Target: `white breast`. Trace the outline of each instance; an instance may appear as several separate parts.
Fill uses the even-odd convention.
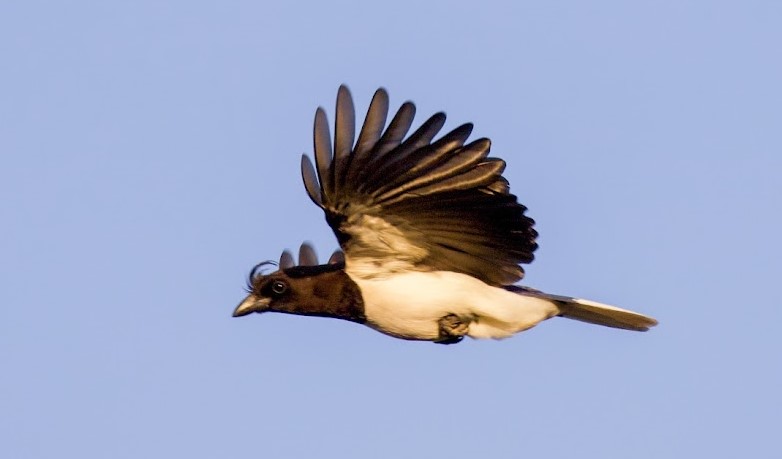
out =
[[[467,335],[475,338],[504,338],[526,329],[558,313],[556,306],[549,301],[516,294],[487,284],[468,275],[448,271],[396,273],[382,277],[367,278],[347,269],[348,273],[362,292],[368,325],[382,332],[399,338],[419,340],[435,340],[439,338],[438,320],[452,313],[471,323]]]

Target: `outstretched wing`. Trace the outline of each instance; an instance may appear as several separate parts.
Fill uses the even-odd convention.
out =
[[[330,132],[324,110],[320,107],[315,114],[314,133],[315,167],[305,154],[302,158],[302,175],[309,197],[325,211],[327,221],[334,231],[344,252],[348,268],[368,276],[401,270],[444,270],[465,273],[494,285],[509,285],[521,279],[524,273],[519,264],[531,262],[537,246],[533,220],[523,214],[526,210],[509,191],[508,181],[501,176],[506,163],[498,158],[489,158],[490,141],[484,137],[465,144],[472,130],[472,124],[464,124],[433,142],[445,121],[445,114],[437,113],[424,122],[416,131],[406,137],[414,119],[415,105],[405,101],[385,129],[389,103],[387,92],[381,88],[375,92],[362,128],[355,143],[355,116],[352,96],[344,85],[339,88],[336,107],[335,139],[332,147]]]

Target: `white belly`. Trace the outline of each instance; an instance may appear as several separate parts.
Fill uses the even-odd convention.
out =
[[[365,279],[347,272],[359,287],[363,296],[367,325],[379,331],[400,338],[418,340],[435,340],[440,338],[438,320],[445,316],[455,314],[470,324],[468,335],[474,338],[504,338],[526,329],[558,313],[556,306],[549,301],[515,294],[504,289],[490,286],[479,280],[468,275],[446,271],[394,273],[386,277]]]

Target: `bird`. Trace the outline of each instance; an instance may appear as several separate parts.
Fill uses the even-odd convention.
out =
[[[503,339],[529,329],[550,318],[561,317],[625,330],[646,331],[658,323],[653,317],[586,299],[551,294],[518,284],[525,274],[521,265],[533,262],[538,234],[525,206],[510,191],[510,183],[504,176],[505,160],[489,156],[491,143],[487,137],[468,141],[474,125],[466,122],[436,139],[447,118],[443,112],[434,113],[409,135],[417,108],[411,101],[403,102],[386,126],[389,113],[389,95],[383,87],[374,93],[358,135],[353,97],[344,84],[337,92],[333,143],[325,109],[317,108],[313,128],[314,164],[306,153],[301,156],[301,175],[308,197],[323,211],[340,247],[325,264],[319,264],[313,247],[307,242],[300,247],[297,265],[290,251],[283,251],[274,271],[267,272],[276,263],[265,260],[251,270],[247,283],[247,295],[234,310],[233,317],[270,312],[341,319],[362,324],[394,338],[454,345],[467,337],[478,339]]]

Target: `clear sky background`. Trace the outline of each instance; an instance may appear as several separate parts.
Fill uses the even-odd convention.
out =
[[[782,365],[780,329],[782,122],[782,3],[773,1],[322,2],[182,1],[31,1],[0,4],[0,456],[6,458],[416,458],[575,458],[780,457]],[[493,153],[509,162],[505,177],[538,224],[540,248],[524,283],[544,290],[594,299],[649,313],[662,323],[650,333],[633,333],[555,319],[512,339],[444,346],[395,340],[358,325],[332,320],[276,315],[231,318],[250,266],[310,239],[324,258],[337,244],[321,213],[307,198],[299,176],[300,153],[311,151],[311,125],[315,107],[324,105],[332,118],[337,85],[349,84],[362,115],[376,87],[388,88],[394,109],[408,98],[418,104],[419,120],[441,109],[449,114],[447,129],[472,120],[476,135],[493,138]]]

